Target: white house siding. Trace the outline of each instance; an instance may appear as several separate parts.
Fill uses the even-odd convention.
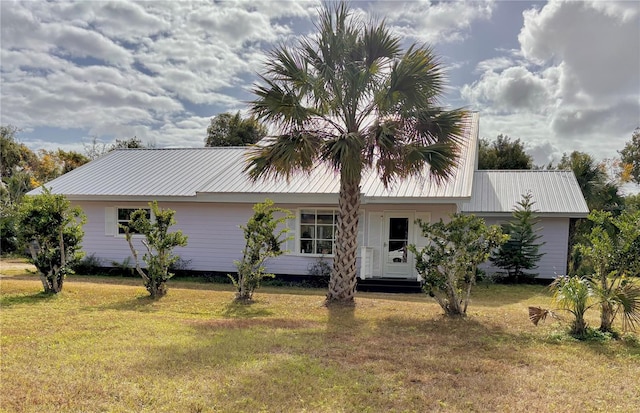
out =
[[[252,212],[250,205],[229,205],[222,209],[213,204],[183,203],[160,203],[159,207],[175,209],[177,223],[172,229],[181,230],[189,237],[187,247],[178,247],[174,251],[185,260],[190,261],[190,267],[195,270],[234,271],[233,260],[239,258],[244,242],[242,232],[238,227],[239,223],[246,223]],[[132,254],[123,236],[105,235],[105,209],[110,207],[117,208],[134,208],[147,207],[146,202],[76,202],[88,216],[83,243],[83,250],[88,254],[94,254],[105,261],[105,265],[110,266],[112,261],[121,262]],[[140,252],[144,252],[144,245],[134,240],[134,244]]]
[[[566,274],[567,268],[568,248],[569,218],[542,217],[540,223],[535,227],[540,229],[538,233],[542,236],[538,242],[546,242],[540,249],[540,252],[544,254],[538,263],[538,269],[532,270],[539,274],[537,278],[552,279],[558,275],[562,275]],[[488,225],[499,224],[509,221],[510,217],[501,218],[489,217],[484,217],[485,221]],[[504,271],[491,265],[484,265],[485,269],[489,272]]]
[[[177,224],[172,228],[182,230],[189,238],[187,247],[176,248],[175,252],[183,259],[189,262],[190,269],[201,271],[235,272],[234,260],[240,259],[244,243],[243,233],[238,225],[246,223],[253,213],[251,204],[214,203],[160,202],[160,208],[170,208],[176,211]],[[105,202],[83,201],[74,203],[82,208],[87,216],[87,223],[84,228],[83,251],[102,259],[105,266],[111,266],[113,262],[121,263],[131,255],[128,245],[123,236],[106,235],[105,224],[107,208],[138,208],[147,207],[147,202]],[[375,260],[373,276],[382,277],[381,253],[382,222],[380,218],[385,211],[413,211],[417,215],[430,216],[431,220],[446,219],[450,213],[455,211],[455,204],[417,204],[403,205],[381,204],[363,204],[362,209],[359,240],[367,246],[374,246]],[[293,252],[268,261],[267,267],[269,271],[278,274],[301,275],[307,274],[309,265],[315,262],[319,257],[315,255],[301,255]],[[317,205],[283,204],[278,206],[295,211],[300,208],[337,208],[337,206]],[[137,242],[138,251],[142,252],[145,248]]]

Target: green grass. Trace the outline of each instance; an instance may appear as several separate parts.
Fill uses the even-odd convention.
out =
[[[550,319],[536,328],[528,320],[527,305],[550,306],[548,292],[541,286],[481,286],[475,289],[467,320],[444,319],[438,306],[426,296],[358,293],[356,309],[323,307],[324,290],[268,287],[257,291],[253,305],[234,305],[231,286],[171,281],[168,296],[156,302],[148,299],[139,279],[70,276],[60,296],[42,296],[38,277],[13,274],[0,280],[1,376],[0,407],[7,412],[258,412],[460,412],[509,411],[536,412],[637,411],[640,401],[640,345],[636,335],[605,342],[578,342],[562,332],[565,327]],[[597,311],[588,320],[597,327]]]

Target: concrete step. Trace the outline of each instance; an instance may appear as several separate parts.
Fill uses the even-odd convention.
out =
[[[376,292],[399,293],[422,293],[422,288],[421,283],[415,280],[392,278],[374,278],[362,280],[358,278],[357,290],[365,292]]]

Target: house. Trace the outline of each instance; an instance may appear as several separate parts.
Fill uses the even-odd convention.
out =
[[[81,207],[87,215],[83,248],[86,253],[103,259],[105,263],[123,262],[131,253],[118,224],[126,221],[131,210],[148,207],[148,202],[156,199],[161,207],[175,209],[177,225],[189,238],[189,246],[175,250],[195,271],[235,272],[234,260],[239,259],[245,241],[238,225],[246,223],[252,213],[252,205],[270,198],[279,206],[291,210],[296,216],[287,223],[293,236],[287,247],[289,252],[268,262],[268,271],[284,275],[306,275],[309,267],[319,259],[331,258],[334,247],[334,229],[338,202],[339,176],[321,165],[310,173],[294,176],[288,181],[284,179],[253,182],[244,173],[246,148],[193,148],[189,149],[126,149],[114,151],[46,184],[54,194],[64,194],[73,204]],[[450,181],[439,185],[430,180],[426,170],[424,177],[406,179],[386,189],[373,171],[364,173],[361,186],[362,192],[359,232],[359,278],[417,279],[413,256],[404,249],[407,244],[425,245],[415,220],[432,221],[446,219],[453,212],[476,213],[492,224],[509,219],[514,206],[527,191],[531,192],[540,216],[544,255],[540,263],[540,277],[549,278],[566,272],[569,223],[571,219],[585,217],[589,211],[572,172],[557,171],[476,171],[479,115],[474,112],[465,127],[459,162]]]

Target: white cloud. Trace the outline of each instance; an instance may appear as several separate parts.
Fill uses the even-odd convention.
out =
[[[173,123],[195,118],[203,128],[198,132],[203,135],[207,124],[191,113],[187,106],[209,106],[226,110],[241,107],[238,95],[246,95],[247,81],[259,68],[258,64],[264,60],[261,44],[277,42],[291,35],[290,19],[306,17],[315,12],[318,2],[279,2],[255,4],[249,1],[215,3],[199,1],[185,2],[79,2],[75,3],[1,2],[2,32],[2,124],[11,123],[26,129],[41,127],[85,129],[89,134],[122,137],[127,134],[153,138],[158,142],[202,145],[202,137],[190,138],[195,131]],[[159,131],[170,137],[158,136]]]
[[[461,95],[468,102],[483,112],[484,129],[492,139],[498,133],[513,134],[507,129],[498,129],[498,125],[511,128],[523,134],[518,137],[531,141],[533,147],[545,149],[536,156],[542,157],[552,148],[560,153],[575,150],[590,152],[598,157],[613,157],[640,121],[640,3],[632,2],[617,3],[597,2],[550,1],[541,9],[531,9],[524,12],[524,24],[519,35],[521,58],[514,60],[509,56],[491,59],[480,63],[476,69],[482,73],[479,80],[462,88]],[[523,130],[521,126],[533,117],[538,120],[534,126],[538,129]],[[550,139],[554,143],[546,146]]]
[[[403,36],[412,38],[422,42],[434,43],[445,42],[458,42],[466,38],[466,31],[474,20],[491,18],[493,1],[464,2],[436,2],[429,0],[418,0],[420,1],[402,2],[391,1],[376,3],[374,15],[384,17],[389,24],[395,31]]]
[[[507,112],[524,112],[545,113],[554,102],[553,89],[557,82],[552,70],[539,74],[532,73],[527,68],[520,66],[512,66],[498,73],[491,68],[486,69],[480,80],[470,85],[465,85],[461,90],[461,94],[464,99],[477,106],[490,103],[492,112],[496,113]],[[488,67],[493,65],[484,65]]]

